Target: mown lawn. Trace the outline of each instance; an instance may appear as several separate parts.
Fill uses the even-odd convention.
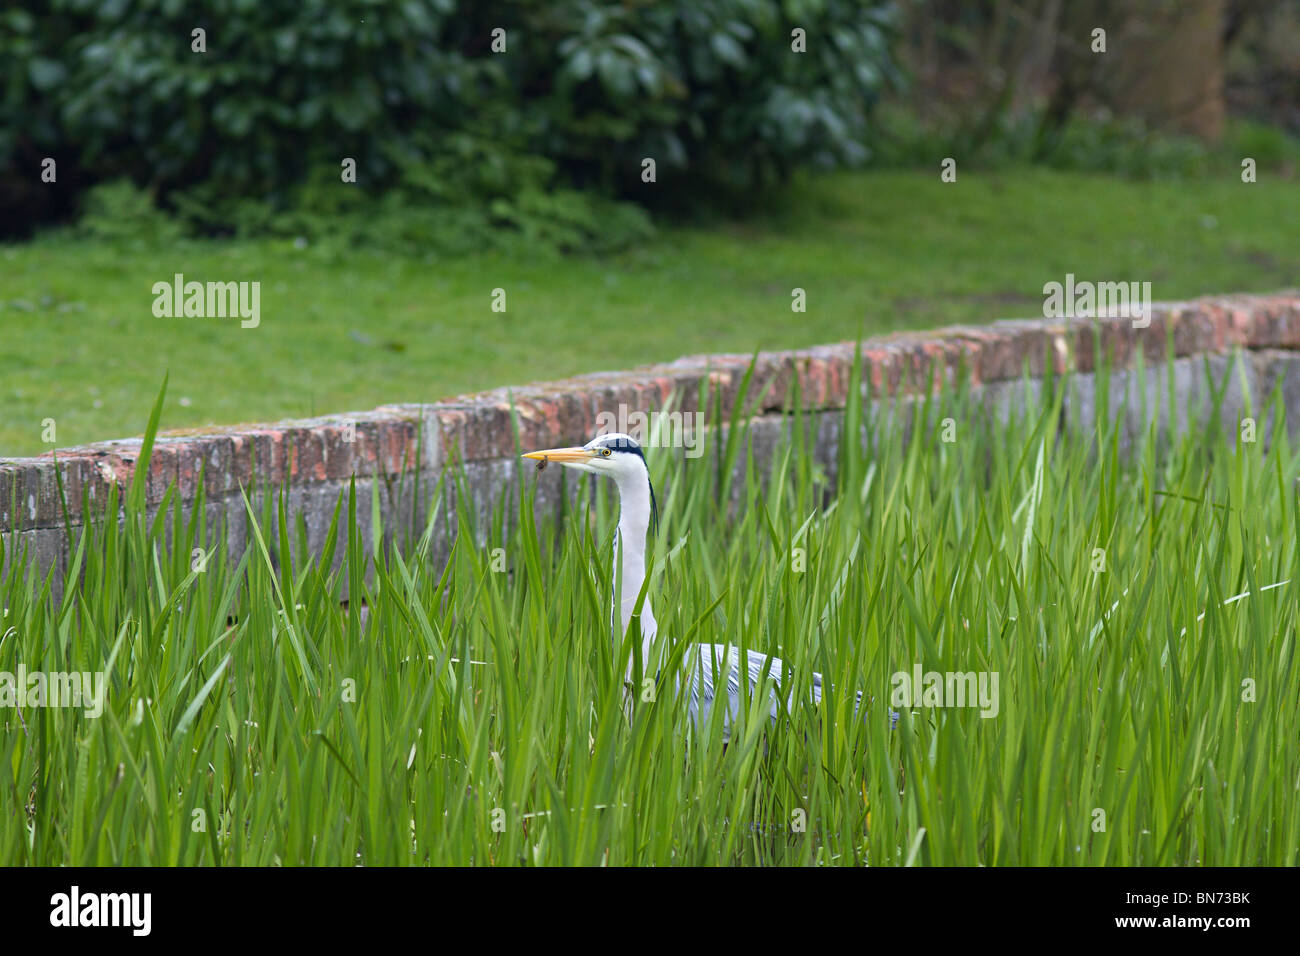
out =
[[[661,360],[692,352],[801,346],[897,329],[1040,314],[1043,284],[1072,272],[1080,278],[1151,281],[1158,300],[1227,291],[1264,291],[1300,284],[1300,183],[1268,179],[1248,186],[1235,179],[1145,183],[1041,170],[960,175],[953,185],[928,172],[845,173],[802,181],[760,215],[730,226],[664,228],[654,243],[613,258],[509,261],[494,256],[427,262],[360,252],[344,258],[288,242],[225,241],[153,249],[113,247],[56,237],[0,250],[0,455],[41,453],[43,420],[55,419],[59,447],[138,433],[165,370],[172,375],[164,423],[176,428],[364,409],[387,402],[434,400],[461,392]],[[189,280],[261,281],[261,325],[243,330],[235,320],[155,318],[151,287],[179,272]],[[791,289],[807,290],[807,313],[791,312]],[[507,312],[491,311],[492,289],[506,290]]]

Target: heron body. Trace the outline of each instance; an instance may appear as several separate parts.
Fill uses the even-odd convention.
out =
[[[690,674],[689,697],[689,715],[697,730],[706,727],[721,684],[726,708],[722,721],[724,742],[729,738],[731,726],[738,717],[741,705],[740,676],[740,648],[732,645],[715,644],[697,645],[690,647],[683,667]],[[746,654],[745,671],[750,699],[756,694],[766,676],[772,682],[768,697],[768,712],[773,723],[779,719],[782,709],[779,693],[788,676],[782,660],[750,649]],[[819,672],[811,672],[810,699],[815,706],[821,705],[823,677]],[[857,692],[854,713],[858,714],[862,701],[862,693]],[[786,699],[786,707],[794,707],[794,691]]]
[[[524,457],[538,461],[540,467],[552,461],[576,470],[605,475],[615,482],[620,498],[620,513],[613,554],[614,606],[618,610],[620,627],[616,641],[629,631],[645,579],[646,540],[656,505],[648,469],[639,444],[627,434],[613,433],[599,436],[584,446],[550,449],[527,453]],[[673,683],[680,691],[682,675],[688,677],[689,718],[698,730],[707,726],[715,701],[724,700],[723,739],[728,740],[731,728],[742,710],[741,676],[746,680],[749,700],[761,690],[765,678],[769,680],[767,709],[773,722],[779,719],[783,707],[779,695],[788,675],[781,659],[752,650],[747,651],[742,667],[740,647],[722,644],[696,644],[687,649]],[[639,614],[642,662],[650,662],[657,625],[647,593]],[[814,672],[811,676],[811,701],[818,706],[822,697],[823,675]],[[624,679],[633,679],[631,661]],[[859,691],[855,711],[861,706],[862,696]]]

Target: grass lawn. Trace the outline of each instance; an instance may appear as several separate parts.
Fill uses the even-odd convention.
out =
[[[433,400],[466,391],[674,358],[685,353],[801,346],[903,328],[1041,314],[1042,284],[1073,274],[1095,280],[1149,280],[1158,300],[1229,291],[1265,291],[1300,284],[1300,183],[1270,180],[1246,186],[1234,178],[1163,184],[1040,171],[961,175],[952,185],[927,172],[844,173],[802,181],[780,196],[776,206],[737,225],[665,228],[651,245],[608,259],[513,261],[483,257],[441,262],[391,258],[360,252],[344,259],[279,241],[189,243],[163,249],[125,248],[59,238],[0,248],[0,455],[44,452],[42,420],[55,419],[58,447],[139,433],[165,370],[172,374],[164,427],[178,428],[367,409],[386,402]],[[261,281],[261,325],[243,330],[235,319],[155,318],[151,287],[179,272],[192,281]],[[791,313],[792,288],[807,290],[808,312]],[[491,311],[491,292],[506,289],[507,313]]]

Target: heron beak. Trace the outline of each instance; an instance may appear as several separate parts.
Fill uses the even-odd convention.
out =
[[[582,463],[590,460],[596,455],[593,450],[578,446],[539,450],[524,454],[523,457],[545,463],[552,462],[563,464],[570,463]]]

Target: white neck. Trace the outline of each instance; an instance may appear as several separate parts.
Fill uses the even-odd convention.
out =
[[[646,575],[645,562],[646,543],[651,513],[651,500],[648,476],[620,476],[616,478],[620,499],[620,516],[615,540],[614,575],[615,601],[620,603],[620,625],[619,640],[627,633]],[[647,593],[639,617],[642,639],[642,660],[648,669],[651,643],[657,631],[657,623],[652,612],[650,597]],[[632,662],[626,675],[630,680]]]

